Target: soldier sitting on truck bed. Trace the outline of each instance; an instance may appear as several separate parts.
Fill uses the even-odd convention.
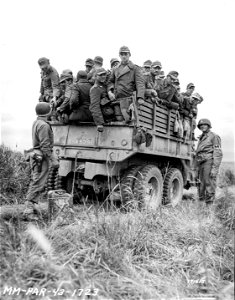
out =
[[[158,97],[157,91],[157,87],[162,81],[161,79],[160,83],[158,78],[157,80],[157,76],[160,74],[162,66],[160,62],[158,61],[156,61],[151,64],[150,72],[149,73],[144,75],[145,81],[145,96],[147,97],[151,97],[153,101],[153,99],[157,99]]]
[[[70,103],[71,93],[73,85],[73,75],[71,70],[67,69],[63,71],[60,77],[60,84],[62,87],[62,93],[60,97],[57,101],[56,104],[56,108],[57,116],[58,120],[66,124],[69,122],[68,117],[70,113]]]
[[[73,85],[71,98],[70,99],[70,110],[72,111],[69,117],[69,121],[73,121],[75,124],[79,122],[86,122],[93,121],[91,113],[89,109],[90,103],[90,90],[92,86],[92,85],[87,79],[87,75],[86,71],[84,71],[80,70],[77,75],[77,82]]]
[[[137,91],[137,102],[140,104],[144,103],[145,84],[143,74],[140,67],[132,63],[129,59],[131,55],[129,48],[125,46],[122,46],[119,51],[119,54],[121,61],[120,65],[112,71],[108,85],[108,94],[111,101],[115,101],[117,105],[114,107],[116,119],[118,117],[120,121],[124,119],[127,123],[131,121],[131,117],[129,112],[129,108],[133,100],[133,92]],[[112,89],[115,89],[113,94]]]
[[[168,73],[165,79],[164,78],[158,89],[158,97],[161,99],[166,100],[162,102],[165,104],[166,104],[167,107],[172,108],[178,109],[180,101],[179,93],[178,93],[177,89],[177,85],[179,85],[178,77],[179,73],[176,71],[172,71]]]
[[[152,66],[152,61],[150,60],[146,60],[143,64],[142,70],[143,74],[144,75],[148,74],[150,72],[151,64]]]
[[[103,125],[105,121],[109,121],[114,119],[114,112],[111,106],[111,102],[108,98],[106,85],[105,84],[107,72],[104,68],[101,68],[96,70],[96,77],[94,86],[91,88],[90,93],[90,106],[89,108],[92,115],[94,121],[97,126],[97,130],[99,131],[103,131]]]
[[[88,74],[87,77],[88,81],[93,85],[95,82],[95,80],[96,70],[102,67],[103,65],[103,58],[100,56],[96,56],[93,61],[94,63],[93,67],[92,68]]]

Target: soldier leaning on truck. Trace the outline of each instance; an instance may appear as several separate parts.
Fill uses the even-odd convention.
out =
[[[121,62],[112,72],[108,84],[108,94],[111,101],[115,101],[114,109],[116,118],[119,121],[125,120],[126,122],[130,122],[130,117],[129,108],[133,100],[133,92],[137,91],[136,92],[137,102],[141,105],[144,101],[145,87],[145,83],[142,71],[140,67],[132,63],[129,59],[131,55],[129,48],[125,46],[122,46],[119,51]],[[114,94],[112,91],[113,88]]]
[[[93,121],[91,113],[89,109],[90,103],[90,90],[92,86],[92,85],[87,79],[87,75],[86,71],[84,71],[80,70],[77,75],[77,82],[73,85],[71,98],[70,101],[70,107],[71,113],[69,117],[69,121],[71,121],[75,123],[80,122],[84,122]]]
[[[99,131],[103,131],[103,125],[105,121],[112,120],[114,116],[114,112],[111,106],[111,102],[108,98],[106,84],[105,86],[107,71],[103,68],[101,68],[96,70],[96,78],[94,86],[91,88],[90,93],[90,106],[89,108],[92,115],[94,121],[97,126],[97,130]]]
[[[48,118],[51,112],[51,108],[49,104],[43,102],[37,104],[35,109],[38,117],[34,122],[32,128],[32,135],[33,149],[30,155],[31,175],[31,181],[26,197],[26,205],[25,214],[33,214],[35,209],[36,209],[39,198],[44,189],[46,184],[49,171],[49,167],[58,167],[58,161],[54,157],[52,151],[54,139],[53,136],[53,132],[49,123],[48,122]]]
[[[195,163],[198,172],[199,186],[198,193],[199,191],[199,201],[205,201],[206,204],[212,204],[215,198],[216,182],[217,177],[222,159],[221,141],[220,137],[216,134],[210,131],[211,126],[211,122],[207,119],[201,119],[198,123],[198,128],[202,131],[202,135],[200,136],[199,141],[197,147],[195,158]]]
[[[50,65],[50,62],[48,58],[43,57],[38,60],[38,61],[41,71],[41,79],[40,94],[39,101],[42,102],[47,102],[52,104],[56,102],[60,95],[59,76],[59,75],[55,68]],[[56,119],[55,115],[55,111],[53,108],[51,116],[51,120],[55,120]]]

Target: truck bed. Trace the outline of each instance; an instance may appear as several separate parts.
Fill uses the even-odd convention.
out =
[[[94,123],[82,123],[76,126],[72,125],[52,124],[55,138],[54,141],[54,150],[56,154],[63,158],[71,158],[79,157],[80,160],[89,161],[122,161],[131,156],[137,153],[142,153],[156,156],[175,157],[188,160],[191,160],[191,155],[192,141],[185,141],[181,138],[178,138],[173,131],[177,110],[165,108],[167,107],[153,103],[147,99],[144,104],[138,109],[138,125],[135,121],[129,125],[124,124],[124,122],[115,122],[104,124],[104,132],[98,132]],[[148,147],[144,144],[139,145],[134,141],[133,137],[136,131],[137,126],[144,127],[153,137],[152,144]]]

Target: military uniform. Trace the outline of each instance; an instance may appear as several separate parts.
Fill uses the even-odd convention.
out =
[[[200,183],[199,188],[199,200],[204,201],[207,203],[212,203],[215,197],[216,181],[222,159],[221,141],[220,137],[216,134],[210,131],[204,133],[200,136],[196,152],[195,161],[196,159],[196,165],[198,169],[198,175]],[[200,125],[200,120],[199,123]]]
[[[130,105],[133,100],[133,92],[136,91],[136,97],[140,99],[144,99],[145,89],[145,83],[141,68],[129,61],[127,65],[120,64],[118,67],[113,70],[110,76],[108,84],[108,91],[114,89],[115,99],[116,97],[116,102],[120,103],[120,107],[118,103],[114,107],[115,111],[115,115],[118,120],[123,120],[123,116],[127,122],[129,118],[127,111]]]
[[[70,107],[72,111],[71,115],[69,116],[69,120],[72,121],[84,121],[82,122],[89,121],[93,121],[91,113],[89,109],[90,103],[90,92],[92,85],[86,78],[80,78],[81,74],[85,77],[87,75],[82,73],[86,71],[79,71],[78,74],[78,82],[73,86],[72,93],[70,101]]]
[[[58,98],[60,95],[59,75],[55,68],[54,68],[51,66],[50,66],[49,67],[46,71],[42,71],[41,74],[41,84],[40,91],[41,95],[39,100],[42,102],[51,102],[49,101],[53,98]]]
[[[32,181],[30,185],[26,196],[26,200],[33,203],[37,203],[38,197],[45,187],[49,171],[49,166],[53,163],[54,159],[52,151],[54,140],[53,136],[53,132],[49,123],[47,123],[47,117],[43,116],[38,116],[36,121],[33,123],[32,130],[33,149],[37,152],[38,150],[42,156],[41,167],[39,172],[36,161],[32,157],[31,159]]]
[[[112,120],[113,118],[113,114],[114,112],[110,105],[110,100],[108,99],[107,90],[105,86],[97,83],[96,82],[92,88],[91,87],[90,94],[90,106],[89,108],[92,115],[94,121],[97,126],[102,125],[106,122],[104,121]]]

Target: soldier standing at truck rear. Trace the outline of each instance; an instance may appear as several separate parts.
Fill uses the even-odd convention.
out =
[[[201,119],[198,123],[198,128],[202,131],[202,135],[200,136],[196,152],[195,159],[195,164],[197,168],[198,172],[199,186],[199,200],[203,201],[207,204],[213,204],[215,198],[216,182],[217,177],[222,159],[221,141],[220,137],[216,134],[210,131],[211,127],[211,122],[207,119]]]
[[[30,156],[30,162],[32,174],[31,177],[32,181],[30,184],[26,197],[26,205],[25,214],[33,214],[35,208],[38,202],[40,196],[44,189],[46,184],[49,171],[49,167],[58,167],[58,161],[54,157],[52,151],[54,139],[53,132],[49,123],[48,122],[48,118],[51,112],[50,104],[43,102],[37,104],[35,109],[38,116],[32,127],[32,132],[33,150]]]
[[[133,100],[133,92],[137,91],[136,92],[137,101],[140,105],[144,102],[145,84],[143,74],[141,68],[130,61],[131,54],[129,48],[125,46],[122,46],[119,51],[119,54],[121,61],[120,65],[112,71],[108,84],[108,92],[110,100],[116,103],[114,107],[116,119],[119,121],[125,120],[126,122],[130,122],[130,118],[129,107]],[[115,89],[113,94],[112,89]]]

